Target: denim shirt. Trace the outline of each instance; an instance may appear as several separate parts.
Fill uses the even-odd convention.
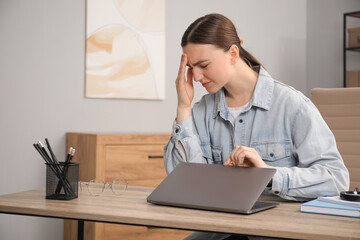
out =
[[[171,137],[164,149],[164,160],[165,168],[168,174],[181,162],[193,162],[211,164],[223,164],[230,155],[235,145],[247,146],[255,149],[267,165],[277,170],[272,179],[272,186],[270,192],[286,199],[302,201],[321,196],[339,195],[339,192],[347,190],[349,186],[349,174],[338,151],[334,136],[314,104],[300,92],[289,86],[275,80],[261,67],[253,96],[247,109],[237,117],[235,124],[230,121],[229,110],[225,100],[225,90],[221,89],[217,93],[204,95],[201,100],[193,105],[191,117],[178,124],[174,123]],[[184,146],[184,151],[179,142]]]

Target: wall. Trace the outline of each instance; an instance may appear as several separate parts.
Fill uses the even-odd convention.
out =
[[[313,55],[334,51],[333,45],[315,46],[309,41],[318,41],[318,33],[309,22],[319,22],[317,27],[329,31],[335,26],[322,21],[325,9],[339,14],[355,7],[360,9],[355,0],[339,1],[315,0],[314,5],[312,1],[296,0],[291,1],[283,0],[208,0],[204,1],[184,0],[167,0],[166,35],[166,99],[161,101],[86,99],[84,95],[84,76],[85,0],[32,0],[1,0],[0,5],[0,74],[0,151],[2,155],[0,159],[0,195],[15,192],[44,187],[45,177],[45,170],[43,162],[33,148],[31,144],[46,137],[51,141],[56,155],[60,158],[65,156],[65,133],[69,131],[86,132],[149,133],[169,133],[176,110],[176,93],[174,85],[181,53],[180,39],[187,26],[198,17],[206,13],[217,12],[225,14],[235,22],[245,47],[259,59],[274,77],[297,88],[305,93],[309,93],[309,84],[306,80],[307,76],[318,81],[321,86],[326,87],[341,85],[341,76],[322,79],[316,71],[325,67]],[[62,239],[63,220],[4,215],[0,215],[0,239]],[[329,61],[325,69],[337,69],[338,61]],[[201,86],[197,85],[195,98],[199,99],[204,92]],[[334,41],[340,41],[342,35],[333,34]],[[336,55],[332,58],[340,58]]]
[[[343,14],[349,12],[360,11],[360,0],[354,0],[341,1],[335,0],[309,0],[307,3],[307,55],[306,59],[307,79],[308,85],[306,94],[310,96],[310,89],[318,87],[343,87]],[[360,70],[360,53],[356,52],[348,52],[348,70]],[[348,18],[348,27],[360,27],[360,18]]]

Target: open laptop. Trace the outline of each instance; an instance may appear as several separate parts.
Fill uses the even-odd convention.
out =
[[[256,201],[259,197],[276,171],[276,169],[268,168],[248,168],[196,163],[180,163],[158,186],[147,198],[148,202],[156,204],[180,207],[192,208],[246,214],[249,214],[275,207],[278,203],[262,202]]]

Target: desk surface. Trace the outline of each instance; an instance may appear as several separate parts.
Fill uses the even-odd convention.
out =
[[[153,189],[149,188],[130,186],[122,196],[116,196],[109,192],[105,192],[102,196],[96,197],[91,196],[85,191],[79,193],[79,198],[69,201],[45,200],[45,189],[34,190],[0,196],[0,212],[3,213],[77,219],[105,222],[141,225],[183,229],[256,235],[287,238],[308,239],[360,239],[360,218],[355,218],[305,213],[300,213],[300,203],[281,202],[278,207],[251,215],[245,215],[217,212],[153,205],[146,202],[147,197]]]

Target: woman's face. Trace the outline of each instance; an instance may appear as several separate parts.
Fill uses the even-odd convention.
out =
[[[193,75],[194,81],[199,82],[203,85],[209,93],[214,93],[221,89],[228,82],[230,78],[231,68],[231,56],[228,52],[224,52],[224,50],[210,44],[194,44],[190,43],[183,47],[183,52],[187,55],[188,61],[187,65],[189,68],[188,70],[192,71]]]

